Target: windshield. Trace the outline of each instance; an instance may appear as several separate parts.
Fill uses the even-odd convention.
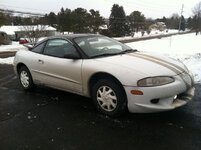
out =
[[[83,37],[75,38],[74,40],[79,47],[83,50],[86,55],[92,58],[92,57],[105,56],[109,56],[119,54],[123,54],[121,53],[127,50],[131,50],[131,48],[130,47],[119,42],[110,38],[102,36],[90,36],[88,37]]]

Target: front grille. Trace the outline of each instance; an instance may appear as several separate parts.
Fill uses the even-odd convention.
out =
[[[191,100],[192,99],[192,95],[190,95],[187,93],[182,93],[178,95],[177,94],[177,99],[184,100],[184,101]]]

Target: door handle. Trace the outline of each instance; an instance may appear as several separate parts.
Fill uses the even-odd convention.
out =
[[[44,61],[39,59],[38,62],[38,63],[43,64],[44,64]]]

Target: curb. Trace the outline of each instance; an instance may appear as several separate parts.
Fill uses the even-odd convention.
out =
[[[140,41],[154,39],[160,38],[158,39],[165,37],[169,37],[175,35],[179,35],[193,33],[192,31],[188,31],[186,32],[181,32],[168,34],[160,35],[151,36],[136,38],[134,36],[134,38],[122,40],[118,40],[119,42],[126,43]]]
[[[11,57],[15,56],[16,52],[17,51],[12,51],[8,52],[0,52],[0,58],[4,58]]]

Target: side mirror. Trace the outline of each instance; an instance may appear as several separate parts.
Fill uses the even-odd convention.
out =
[[[23,44],[23,47],[24,45],[27,49],[28,47],[28,50],[32,50],[34,46],[35,45],[29,43],[27,44]]]
[[[66,54],[65,53],[64,58],[71,59],[75,59],[73,60],[80,59],[80,56],[77,54]]]

